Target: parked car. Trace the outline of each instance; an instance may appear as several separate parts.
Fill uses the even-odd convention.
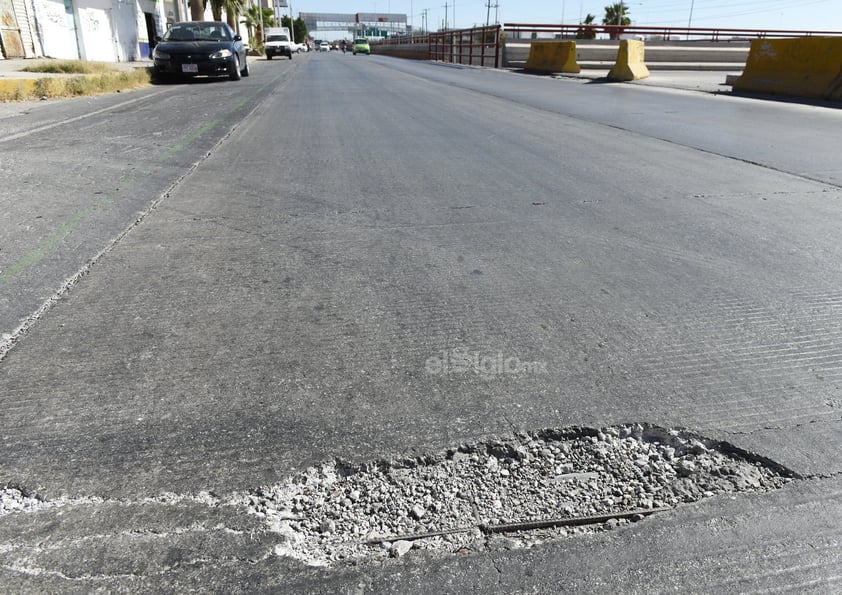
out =
[[[157,38],[153,53],[154,73],[158,78],[175,77],[214,76],[227,75],[233,81],[250,74],[247,59],[247,51],[240,35],[235,33],[226,23],[211,21],[175,22],[162,37]]]
[[[321,52],[325,52],[330,51],[330,46],[331,45],[326,42],[322,42],[319,46],[319,51]]]
[[[358,38],[354,40],[352,48],[353,55],[356,55],[358,53],[363,53],[370,56],[371,51],[369,43],[367,39],[363,38]]]

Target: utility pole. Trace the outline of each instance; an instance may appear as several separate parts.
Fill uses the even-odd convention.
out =
[[[291,0],[290,0],[289,4],[290,26],[290,39],[293,46],[296,42],[295,39],[294,22],[293,13],[293,9]]]
[[[445,10],[445,15],[443,28],[446,30],[448,29],[448,9],[449,5],[447,2],[444,6]]]
[[[495,2],[493,5],[491,0],[487,0],[486,6],[487,8],[487,12],[486,27],[490,26],[490,10],[493,6],[495,9],[495,24],[499,21],[498,14],[499,3]]]

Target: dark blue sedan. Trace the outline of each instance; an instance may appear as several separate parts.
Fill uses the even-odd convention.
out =
[[[172,77],[217,76],[227,76],[232,80],[239,80],[243,76],[249,76],[249,66],[247,60],[247,52],[240,35],[234,33],[227,23],[211,21],[196,21],[174,23],[155,46],[153,53],[154,71],[159,79]]]

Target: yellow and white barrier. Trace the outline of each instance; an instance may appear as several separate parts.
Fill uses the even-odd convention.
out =
[[[529,55],[525,66],[526,70],[545,72],[579,73],[581,69],[576,59],[576,41],[533,41],[530,46]]]
[[[608,80],[619,81],[629,81],[642,79],[648,77],[650,73],[644,62],[644,42],[637,40],[621,40],[618,51],[616,63],[611,69],[608,75]]]
[[[783,39],[753,39],[743,74],[731,85],[734,92],[766,93],[836,101],[842,100],[842,37],[806,37]]]

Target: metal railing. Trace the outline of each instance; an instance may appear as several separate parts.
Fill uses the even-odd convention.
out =
[[[469,65],[499,68],[500,60],[501,27],[497,25],[467,29],[442,31],[429,34],[429,60]]]
[[[718,28],[660,27],[607,25],[559,24],[535,24],[507,23],[503,25],[507,40],[558,39],[618,39],[622,37],[637,37],[655,40],[685,40],[722,42],[729,41],[743,41],[759,38],[778,38],[842,36],[842,31],[772,30],[765,30]]]
[[[429,44],[429,34],[421,34],[419,35],[406,35],[394,36],[370,42],[372,43],[385,46],[404,45]]]

